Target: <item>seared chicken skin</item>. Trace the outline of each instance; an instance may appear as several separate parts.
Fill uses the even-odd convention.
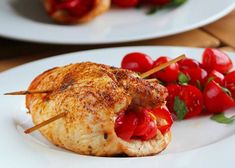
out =
[[[152,107],[159,107],[164,105],[167,92],[163,86],[155,82],[142,79],[135,72],[111,67],[104,65],[88,62],[83,63],[72,64],[62,67],[57,67],[44,72],[34,79],[28,89],[31,90],[48,90],[52,92],[41,94],[26,95],[26,105],[32,116],[34,124],[38,124],[46,120],[63,112],[67,112],[66,116],[41,128],[40,131],[47,139],[56,145],[69,150],[76,152],[80,154],[102,156],[111,156],[119,154],[125,154],[129,156],[141,156],[152,155],[160,152],[165,149],[171,138],[169,131],[163,136],[159,130],[155,138],[145,141],[137,140],[125,141],[118,137],[115,132],[115,121],[120,112],[127,110],[129,106]]]
[[[111,0],[44,0],[44,5],[47,12],[51,18],[55,21],[59,23],[66,24],[73,24],[84,23],[89,21],[100,15],[105,12],[109,9],[111,4]]]

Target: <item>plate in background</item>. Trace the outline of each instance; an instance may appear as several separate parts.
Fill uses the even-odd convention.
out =
[[[43,0],[0,0],[0,21],[1,25],[0,32],[0,36],[21,40],[46,43],[67,44],[105,44],[135,41],[161,37],[183,32],[205,25],[214,21],[229,13],[235,7],[235,0],[188,0],[188,2],[178,8],[161,10],[155,14],[151,15],[146,15],[143,9],[112,9],[94,20],[86,24],[70,26],[66,25],[58,25],[51,21],[44,10],[42,3]]]

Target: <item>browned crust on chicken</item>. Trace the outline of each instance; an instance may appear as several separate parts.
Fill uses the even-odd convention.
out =
[[[49,14],[51,18],[55,21],[59,23],[66,24],[76,24],[88,22],[90,21],[99,15],[100,15],[105,12],[109,9],[111,4],[111,0],[95,0],[95,2],[94,6],[88,13],[81,17],[70,16],[67,12],[63,10],[59,10],[55,12],[52,14],[50,14],[51,9],[52,11],[52,6],[49,0],[44,0],[44,5],[46,10]]]
[[[49,140],[56,145],[81,154],[101,156],[111,156],[124,153],[130,156],[143,156],[156,154],[166,148],[170,140],[170,132],[163,136],[159,131],[155,138],[148,141],[131,140],[130,142],[123,141],[122,139],[118,138],[115,132],[114,127],[115,120],[120,112],[125,110],[131,105],[155,107],[164,105],[164,101],[167,95],[165,88],[156,82],[149,82],[139,78],[137,74],[131,71],[113,68],[105,65],[87,62],[83,63],[73,64],[63,67],[56,67],[41,74],[35,78],[29,87],[29,90],[52,90],[52,92],[43,94],[26,95],[26,105],[31,113],[34,124],[37,124],[45,120],[66,111],[67,113],[66,117],[60,119],[40,129],[40,132]],[[146,92],[149,97],[143,97]],[[139,87],[136,89],[131,87]],[[147,98],[149,101],[145,101]],[[155,102],[149,102],[151,100]]]

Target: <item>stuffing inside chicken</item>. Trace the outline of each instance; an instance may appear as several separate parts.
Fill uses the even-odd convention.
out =
[[[167,95],[167,91],[165,87],[161,85],[156,81],[150,81],[140,78],[139,75],[131,71],[89,62],[72,64],[62,67],[57,67],[44,72],[35,78],[30,85],[28,90],[50,90],[51,92],[40,94],[30,94],[26,96],[26,105],[30,112],[35,125],[61,113],[66,111],[66,116],[45,126],[40,128],[40,132],[50,141],[57,146],[82,154],[100,156],[112,156],[120,154],[125,154],[129,156],[143,156],[156,154],[164,150],[170,141],[171,135],[168,129],[163,133],[160,129],[156,129],[153,137],[145,139],[141,136],[132,137],[128,140],[119,135],[117,125],[121,115],[130,114],[133,109],[137,110],[160,108],[164,106]],[[158,118],[156,119],[150,119],[158,125],[166,122],[164,119]]]

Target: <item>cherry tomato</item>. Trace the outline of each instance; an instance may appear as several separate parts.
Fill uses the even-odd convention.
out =
[[[157,127],[155,121],[153,121],[153,120],[149,122],[149,124],[147,132],[146,131],[145,135],[141,136],[141,139],[144,140],[148,140],[156,136],[157,132]]]
[[[127,8],[131,7],[135,7],[137,4],[138,6],[139,0],[112,0],[113,3],[120,7]]]
[[[166,125],[157,125],[157,128],[162,132],[160,133],[164,134],[169,131],[173,123],[173,119],[171,114],[167,108],[165,106],[164,108],[162,107],[158,108],[154,109],[153,108],[152,113],[158,118],[164,119],[167,123]]]
[[[174,63],[170,65],[164,69],[152,75],[154,77],[155,77],[164,82],[167,82],[168,83],[177,81],[179,73],[180,72],[179,69],[178,63]],[[153,67],[155,67],[167,62],[171,59],[165,56],[162,56],[160,57],[154,62]]]
[[[172,1],[170,0],[149,0],[151,4],[158,5],[162,6],[170,3]]]
[[[188,58],[184,58],[186,59],[181,60],[178,62],[180,70],[183,70],[195,68],[199,68],[200,67],[200,63],[197,61],[193,59]]]
[[[224,86],[228,89],[229,89],[229,90],[231,93],[234,99],[235,99],[235,71],[233,71],[231,72],[225,76],[223,83]]]
[[[217,70],[219,72],[224,74],[228,72],[233,66],[232,62],[228,55],[221,51],[217,49],[207,48],[206,48],[203,54],[202,60],[202,64],[205,69],[209,72],[211,72],[213,70]]]
[[[138,112],[137,111],[138,122],[137,126],[133,134],[133,136],[142,136],[146,134],[149,128],[149,124],[151,120],[152,122],[152,119],[150,115],[149,116],[149,111],[145,109],[142,110]]]
[[[119,137],[127,141],[129,141],[133,134],[135,129],[137,126],[138,119],[136,113],[132,112],[124,112],[126,113],[121,113],[118,117],[115,122],[115,131],[118,137]]]
[[[205,88],[203,94],[204,99],[204,103],[206,108],[209,113],[219,113],[224,111],[234,106],[235,104],[235,103],[231,96],[226,93],[223,88],[214,81],[211,81]]]
[[[143,140],[148,140],[152,138],[156,135],[157,131],[157,126],[155,121],[154,118],[151,117],[151,110],[143,109],[137,112],[136,111],[138,118],[138,122],[137,127],[136,127],[132,137],[132,138],[136,139],[135,138]]]
[[[179,95],[179,93],[181,90],[181,86],[177,84],[171,84],[167,86],[168,94],[168,96],[166,100],[167,100],[167,106],[170,112],[173,113],[174,111],[174,105],[175,97]]]
[[[208,72],[201,68],[194,68],[192,69],[188,69],[182,70],[183,73],[189,77],[189,84],[196,86],[201,89],[201,86],[205,86],[204,85],[206,81],[207,73]]]
[[[153,60],[147,55],[142,53],[136,52],[132,53],[130,53],[125,56],[122,61],[121,66],[124,69],[128,69],[133,71],[142,73],[147,71],[151,69],[153,64]]]
[[[219,84],[222,85],[223,84],[224,76],[224,75],[219,72],[215,70],[212,70],[208,76],[207,77],[207,81],[206,79],[207,82],[205,83],[209,83],[212,79],[213,80]]]
[[[203,104],[203,97],[201,91],[197,88],[191,85],[181,85],[174,84],[167,86],[167,87],[169,95],[167,98],[167,106],[170,110],[170,112],[176,114],[178,119],[190,118],[198,115],[202,112]]]

